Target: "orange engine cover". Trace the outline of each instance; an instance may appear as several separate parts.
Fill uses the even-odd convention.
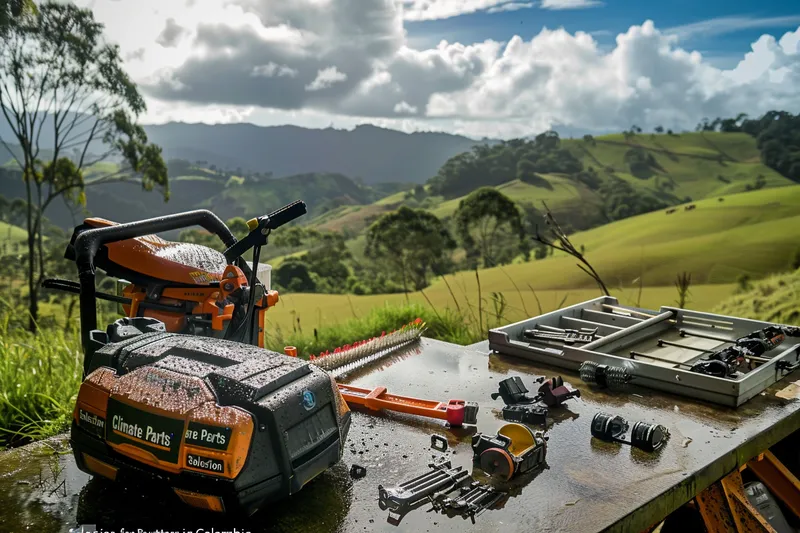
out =
[[[128,270],[134,271],[153,278],[175,283],[191,285],[206,285],[220,281],[227,265],[227,261],[222,253],[202,245],[167,241],[155,235],[149,235],[106,244],[108,260],[113,264]],[[103,227],[117,225],[117,223],[100,218],[87,218],[84,223],[93,227]]]

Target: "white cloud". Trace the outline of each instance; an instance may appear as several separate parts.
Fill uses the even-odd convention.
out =
[[[460,15],[473,13],[486,10],[491,13],[507,10],[514,10],[533,7],[533,2],[518,2],[507,0],[398,0],[403,6],[404,19],[410,21],[434,20],[450,18]]]
[[[316,78],[310,83],[305,86],[306,91],[317,91],[329,88],[336,83],[337,83],[347,80],[347,75],[341,72],[339,72],[335,66],[331,66],[318,71]]]
[[[678,36],[682,40],[686,40],[692,37],[699,36],[708,37],[721,35],[745,29],[764,28],[783,26],[789,26],[800,24],[800,14],[791,16],[756,18],[736,16],[714,18],[678,26],[667,28],[664,33]]]
[[[418,110],[416,106],[413,106],[404,101],[402,101],[395,105],[393,109],[395,113],[400,114],[410,114],[412,115],[417,114]]]
[[[438,129],[475,136],[507,137],[532,134],[556,125],[603,130],[628,128],[632,123],[647,129],[659,124],[675,129],[691,128],[703,117],[729,116],[744,112],[754,116],[774,108],[800,112],[800,30],[779,36],[762,36],[728,68],[719,68],[697,52],[682,48],[679,31],[661,31],[649,20],[618,35],[610,46],[602,46],[588,33],[546,28],[533,36],[509,36],[508,40],[464,43],[442,41],[435,47],[413,48],[404,33],[403,19],[409,15],[392,0],[197,0],[191,6],[159,0],[96,0],[95,16],[107,25],[107,36],[120,44],[128,71],[139,84],[149,103],[148,121],[187,120],[208,122],[246,120],[263,124],[293,123],[319,127],[350,127],[363,122],[401,129]],[[168,18],[179,20],[186,33],[173,48],[163,48],[155,42]],[[459,3],[490,9],[510,2],[467,0]],[[406,8],[447,4],[434,0],[406,0]]]
[[[486,13],[497,13],[511,11],[516,11],[522,9],[532,8],[535,4],[532,2],[509,2],[511,3],[502,4],[488,9]]]
[[[577,9],[582,9],[594,7],[598,7],[604,5],[602,1],[596,0],[542,0],[541,7],[544,9],[558,10]]]

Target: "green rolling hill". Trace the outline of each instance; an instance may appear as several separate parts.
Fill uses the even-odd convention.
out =
[[[642,195],[650,195],[669,205],[676,205],[688,200],[694,201],[747,191],[751,188],[772,188],[795,184],[763,164],[754,138],[744,133],[727,133],[705,132],[672,135],[638,134],[627,140],[622,134],[612,134],[588,140],[566,139],[560,144],[576,157],[586,170],[591,166],[602,180],[621,179]],[[566,220],[575,228],[590,228],[610,221],[603,209],[603,199],[598,191],[566,175],[554,174],[540,174],[547,186],[520,181],[513,176],[496,188],[520,204],[528,204],[538,208],[544,200],[560,220]],[[463,197],[447,198],[428,195],[422,200],[405,191],[386,196],[368,206],[345,206],[337,211],[329,212],[311,222],[321,229],[360,232],[377,217],[402,205],[426,208],[441,218],[447,218],[454,213]],[[640,151],[651,158],[651,163],[633,175],[626,153]]]
[[[692,273],[692,285],[688,308],[708,311],[732,293],[740,276],[745,274],[756,280],[787,270],[800,249],[800,185],[735,194],[695,202],[696,208],[687,212],[683,207],[668,216],[663,210],[626,219],[572,235],[572,243],[586,246],[586,256],[608,285],[612,294],[629,303],[636,303],[638,297],[638,278],[643,278],[642,306],[674,305],[676,294],[673,284],[676,275],[684,270]],[[556,308],[563,299],[565,305],[601,295],[594,282],[575,265],[575,260],[562,253],[545,259],[480,270],[481,295],[488,300],[490,293],[502,293],[508,302],[507,320],[515,320],[538,313],[537,296],[545,311]],[[272,324],[290,328],[294,317],[302,317],[306,327],[339,322],[351,316],[347,310],[359,315],[377,306],[405,303],[404,294],[380,295],[295,294],[281,293],[282,303],[268,315]],[[442,309],[454,306],[452,290],[462,309],[477,305],[478,289],[475,272],[468,271],[447,276],[449,288],[442,279],[437,279],[422,293],[410,293],[409,300]]]

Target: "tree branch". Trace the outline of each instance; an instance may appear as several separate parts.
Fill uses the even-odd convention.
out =
[[[16,155],[11,149],[4,139],[3,141],[2,137],[1,136],[0,138],[0,142],[6,149],[20,168],[20,170],[24,172],[24,170],[25,170],[23,165],[19,160]]]
[[[545,211],[545,221],[551,232],[558,241],[561,246],[556,245],[554,241],[543,236],[538,232],[538,228],[533,240],[557,250],[562,251],[581,261],[577,266],[593,279],[594,279],[606,296],[611,296],[607,287],[597,272],[583,255],[576,249],[567,236],[543,200]]]

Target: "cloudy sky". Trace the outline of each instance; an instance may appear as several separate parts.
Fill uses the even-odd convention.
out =
[[[128,69],[147,97],[149,108],[143,122],[244,122],[346,128],[365,122],[403,130],[441,130],[477,137],[509,137],[537,133],[552,126],[601,131],[660,125],[677,129],[692,128],[702,117],[731,116],[743,111],[755,115],[775,108],[800,113],[800,6],[796,1],[732,0],[671,0],[666,2],[628,0],[75,0],[79,5],[91,7],[106,27],[107,39],[119,43]]]

